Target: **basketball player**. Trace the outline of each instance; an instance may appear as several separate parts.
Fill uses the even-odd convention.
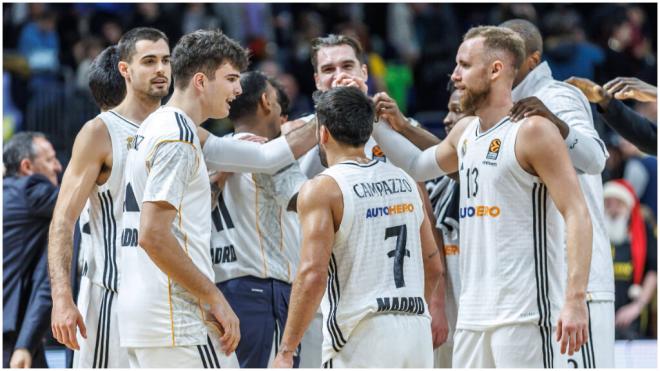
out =
[[[167,36],[154,28],[136,28],[126,33],[118,43],[119,63],[112,66],[119,71],[125,81],[126,98],[112,110],[104,112],[84,125],[74,143],[71,160],[64,175],[49,234],[49,266],[53,300],[52,329],[54,338],[74,351],[74,367],[90,368],[129,367],[126,352],[119,347],[116,307],[117,282],[118,278],[117,257],[121,234],[119,230],[124,199],[124,164],[127,153],[127,140],[135,135],[140,122],[161,105],[160,101],[168,93],[171,71],[169,62],[170,54]],[[73,231],[75,223],[89,198],[89,236],[89,246],[80,246],[88,255],[84,264],[77,308],[73,301],[70,278]],[[92,92],[95,97],[107,95],[99,100],[104,108],[116,102],[121,90],[99,92],[95,84],[96,78],[92,76]],[[115,86],[112,73],[98,88]]]
[[[326,367],[432,367],[432,347],[430,319],[426,302],[437,285],[441,271],[440,258],[432,237],[429,220],[425,218],[420,194],[413,180],[401,170],[387,163],[365,157],[364,147],[372,131],[374,113],[372,101],[356,87],[339,87],[318,94],[316,105],[322,162],[330,167],[319,176],[305,183],[298,196],[298,211],[301,219],[302,237],[301,261],[292,294],[289,316],[280,348],[274,363],[275,367],[291,367],[293,354],[322,299],[323,316],[323,362]]]
[[[512,123],[507,115],[513,105],[511,97],[512,84],[525,55],[522,38],[509,29],[497,27],[474,27],[467,32],[456,56],[457,65],[452,75],[456,87],[461,93],[461,106],[474,108],[477,118],[465,118],[458,122],[443,142],[422,152],[383,123],[377,125],[373,135],[395,164],[399,164],[418,180],[430,179],[446,173],[460,171],[460,265],[461,291],[452,363],[454,367],[553,367],[553,352],[573,354],[588,340],[588,321],[586,291],[591,253],[592,228],[588,211],[565,146],[557,128],[547,120],[538,116],[530,116],[518,123]],[[561,220],[562,215],[566,224],[567,282],[564,277],[564,233]],[[552,335],[554,331],[561,348],[556,350]]]
[[[590,214],[593,226],[593,244],[591,265],[587,293],[587,303],[589,315],[589,340],[579,352],[570,357],[564,357],[557,366],[571,368],[577,366],[585,368],[603,367],[614,368],[614,274],[610,241],[605,227],[602,178],[601,174],[608,156],[607,152],[594,127],[590,104],[583,93],[571,85],[554,79],[547,62],[540,63],[543,50],[542,37],[535,25],[528,21],[520,19],[506,21],[500,26],[512,29],[523,38],[526,48],[525,67],[520,69],[516,78],[512,95],[513,100],[518,101],[511,110],[515,120],[533,112],[550,119],[560,130],[572,162],[577,171],[578,177]]]
[[[241,340],[236,350],[238,360],[242,368],[266,368],[271,357],[271,348],[278,345],[287,317],[291,287],[299,259],[300,248],[298,218],[294,213],[286,211],[290,200],[307,178],[302,174],[296,163],[279,172],[276,176],[251,173],[235,173],[228,177],[212,212],[211,250],[216,283],[240,320]],[[272,140],[280,136],[282,111],[278,91],[268,78],[260,72],[252,71],[241,74],[240,82],[243,93],[232,102],[229,118],[234,126],[233,140],[239,140],[248,135],[255,135]],[[296,355],[295,367],[299,359]]]

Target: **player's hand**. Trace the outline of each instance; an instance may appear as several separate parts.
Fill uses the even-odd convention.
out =
[[[278,353],[275,358],[272,365],[273,368],[293,368],[293,353],[291,352],[278,352]]]
[[[377,117],[386,121],[396,132],[401,132],[411,124],[401,112],[396,102],[386,92],[381,92],[376,94],[373,98],[374,105]]]
[[[642,81],[637,78],[617,77],[604,85],[603,88],[610,94],[614,96],[614,98],[621,100],[630,99],[634,99],[641,102],[656,102],[657,98],[657,87],[654,86]]]
[[[562,355],[568,353],[569,356],[578,351],[588,340],[588,327],[589,323],[588,312],[585,300],[573,299],[567,299],[560,313],[556,334],[556,339],[560,344],[560,351]]]
[[[359,77],[350,75],[343,72],[338,75],[335,78],[332,82],[331,85],[332,88],[340,86],[351,86],[356,87],[366,94],[367,94],[368,90],[365,80]]]
[[[304,120],[298,119],[299,120],[289,121],[281,125],[281,135],[285,135],[297,129],[302,127],[307,124]]]
[[[28,350],[23,348],[18,348],[20,349],[15,349],[11,357],[9,364],[9,368],[31,368],[32,362],[32,358],[31,354]]]
[[[433,348],[436,349],[447,341],[449,329],[444,306],[436,290],[431,299],[431,302],[429,306],[429,310],[432,318],[431,326],[432,332]]]
[[[73,302],[72,298],[58,298],[53,301],[53,305],[51,317],[51,327],[53,335],[57,341],[73,350],[80,350],[77,340],[76,334],[78,326],[83,338],[87,338],[86,328],[82,316]]]
[[[220,337],[221,346],[224,353],[228,356],[233,352],[234,352],[241,338],[240,331],[240,323],[238,318],[224,297],[225,296],[221,296],[221,300],[210,306],[210,312],[220,326],[218,329],[222,335]]]
[[[623,306],[616,311],[615,318],[615,323],[616,327],[621,328],[625,328],[629,326],[633,321],[639,317],[641,312],[642,308],[637,302],[633,302]]]
[[[509,114],[511,121],[516,122],[527,117],[535,115],[541,116],[553,122],[559,119],[544,105],[544,104],[541,100],[534,96],[531,96],[515,102]]]
[[[608,93],[604,88],[599,85],[588,79],[576,77],[571,77],[564,81],[576,87],[581,90],[588,100],[592,103],[599,103],[610,97]]]

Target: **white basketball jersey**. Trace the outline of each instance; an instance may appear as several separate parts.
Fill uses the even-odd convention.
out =
[[[461,255],[460,266],[461,288],[457,328],[480,331],[501,325],[524,323],[535,323],[544,329],[550,342],[550,328],[556,323],[563,300],[564,272],[563,220],[550,198],[546,187],[539,178],[529,174],[520,165],[515,155],[515,144],[520,123],[513,123],[506,117],[488,131],[481,133],[478,118],[474,119],[466,128],[457,145],[460,176],[460,239]]]
[[[327,286],[321,305],[324,321],[322,354],[323,362],[329,361],[345,345],[356,325],[366,316],[380,313],[429,316],[424,296],[424,271],[420,235],[420,230],[424,216],[423,205],[414,179],[389,163],[373,160],[365,165],[350,161],[337,164],[324,171],[321,176],[330,176],[336,181],[342,193],[344,209],[341,224],[336,234],[331,256]]]
[[[107,128],[112,144],[112,167],[109,178],[102,186],[94,185],[87,204],[88,215],[81,215],[81,257],[83,275],[87,277],[94,283],[112,291],[117,292],[118,287],[121,238],[121,227],[125,194],[124,175],[124,169],[128,152],[128,143],[135,135],[140,126],[112,111],[106,111],[97,115]]]
[[[227,180],[223,189],[214,201],[215,206],[212,211],[211,254],[217,283],[236,278],[246,276],[265,278],[272,278],[289,283],[293,282],[299,260],[300,238],[299,224],[297,214],[286,210],[290,199],[307,179],[301,172],[298,165],[294,163],[274,175],[243,173],[232,174]]]
[[[211,195],[208,173],[194,123],[183,111],[172,107],[162,106],[143,122],[129,151],[126,168],[126,200],[122,236],[122,277],[120,285],[118,308],[121,347],[154,347],[185,346],[206,344],[207,331],[203,321],[202,308],[198,299],[160,270],[138,243],[139,239],[140,211],[145,200],[159,200],[166,201],[177,208],[177,214],[171,225],[171,229],[179,244],[198,269],[212,281],[214,277],[209,251],[211,224]],[[169,144],[193,146],[194,154],[191,166],[169,172],[160,165],[164,163],[171,167],[180,166],[181,161],[155,163],[154,159],[161,150],[168,154],[167,149]],[[168,198],[176,185],[181,185],[174,200]],[[184,158],[189,159],[190,152],[183,152]],[[158,181],[162,176],[166,181]],[[148,189],[151,194],[145,194]]]

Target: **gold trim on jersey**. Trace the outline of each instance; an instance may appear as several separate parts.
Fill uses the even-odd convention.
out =
[[[255,186],[255,222],[256,230],[263,262],[264,268],[263,278],[268,277],[268,273],[265,254],[262,241],[262,235],[259,226],[259,222],[258,193],[258,189],[254,175],[255,174],[251,174],[252,180]]]
[[[176,346],[174,332],[173,310],[172,298],[171,289],[171,280],[168,274],[168,300],[170,311],[170,319],[171,331],[172,347]]]

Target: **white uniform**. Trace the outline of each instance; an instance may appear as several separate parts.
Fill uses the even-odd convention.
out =
[[[593,245],[589,279],[587,290],[587,299],[589,303],[590,324],[592,333],[586,346],[585,356],[579,352],[570,357],[561,355],[562,359],[558,365],[565,367],[579,367],[588,368],[595,367],[614,368],[614,277],[611,247],[604,221],[603,191],[600,170],[593,174],[585,173],[582,169],[587,170],[596,163],[603,163],[609,156],[594,127],[590,105],[583,93],[573,86],[553,79],[548,63],[544,62],[531,71],[512,93],[513,100],[517,100],[531,96],[536,96],[556,115],[570,127],[570,133],[566,141],[571,159],[577,170],[579,180],[591,218],[593,227]]]
[[[205,366],[212,361],[211,366],[238,366],[234,354],[229,360],[216,347],[217,334],[208,329],[203,318],[203,308],[199,300],[160,270],[138,244],[138,230],[140,222],[140,209],[145,201],[163,201],[175,206],[177,213],[172,225],[172,231],[178,242],[198,269],[212,281],[214,277],[209,251],[211,225],[210,188],[208,174],[193,121],[181,110],[171,107],[161,107],[144,121],[131,145],[126,166],[126,199],[122,237],[122,274],[118,309],[121,346],[129,348],[131,367],[155,367],[176,366],[189,368]]]
[[[78,331],[77,337],[80,347],[80,351],[74,351],[73,368],[105,368],[128,367],[128,357],[125,349],[120,349],[116,308],[117,290],[118,289],[121,236],[120,230],[122,219],[125,190],[124,181],[124,170],[128,149],[128,143],[135,135],[139,126],[111,110],[98,115],[107,128],[111,140],[113,163],[109,178],[103,185],[94,187],[81,217],[81,235],[80,258],[82,275],[77,303],[87,329],[87,339],[83,338]]]
[[[424,297],[424,271],[420,235],[419,231],[424,217],[423,205],[415,182],[401,170],[387,163],[374,160],[366,164],[349,161],[334,165],[321,174],[333,178],[342,192],[344,209],[341,223],[336,234],[329,266],[328,285],[321,304],[324,319],[322,358],[325,366],[342,367],[432,367],[432,345],[429,313]]]
[[[445,314],[448,322],[449,329],[447,341],[434,351],[434,368],[452,368],[453,339],[456,327],[460,289],[459,259],[460,257],[458,207],[460,193],[459,184],[448,176],[444,176],[437,179],[426,182],[426,186],[436,219],[436,227],[441,233],[443,239],[446,270]]]
[[[275,176],[249,173],[236,173],[228,178],[224,188],[218,197],[217,204],[212,212],[213,226],[211,236],[212,253],[216,282],[222,282],[239,277],[248,276],[263,278],[273,278],[291,284],[295,277],[299,256],[300,243],[298,217],[295,213],[285,211],[289,201],[306,179],[294,164],[286,168]],[[245,134],[237,134],[236,138]]]
[[[548,195],[547,189],[540,179],[527,173],[520,165],[515,155],[515,145],[520,123],[512,123],[507,116],[488,131],[480,133],[479,119],[475,118],[466,128],[457,145],[460,177],[460,237],[461,255],[460,266],[461,290],[453,359],[453,367],[552,367],[555,342],[553,326],[557,321],[563,300],[564,282],[564,251],[562,218]]]

